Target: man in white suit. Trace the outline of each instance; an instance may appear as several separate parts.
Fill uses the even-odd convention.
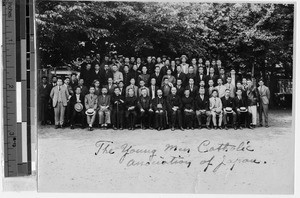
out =
[[[210,103],[210,109],[212,117],[214,128],[217,129],[217,128],[222,129],[221,127],[222,123],[223,116],[222,109],[222,102],[220,98],[218,96],[217,98],[218,92],[217,90],[213,90],[212,93],[212,97],[209,99]],[[219,118],[218,121],[218,125],[217,127],[217,122],[216,118],[218,114]]]
[[[69,94],[67,86],[62,86],[62,79],[60,78],[57,79],[57,85],[51,89],[50,97],[52,98],[52,104],[54,108],[55,126],[56,129],[62,127],[64,123],[65,108],[66,108],[69,97]]]

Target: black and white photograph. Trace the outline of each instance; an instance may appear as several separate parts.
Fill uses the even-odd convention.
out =
[[[37,66],[37,184],[38,192],[99,193],[233,194],[294,194],[295,133],[294,80],[294,52],[295,44],[294,3],[205,2],[151,1],[48,1],[40,0],[35,2],[35,19]]]

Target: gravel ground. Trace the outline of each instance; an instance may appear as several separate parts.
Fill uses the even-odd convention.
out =
[[[43,192],[98,192],[131,193],[243,193],[288,194],[293,193],[294,167],[294,131],[292,125],[292,110],[277,110],[270,112],[270,128],[260,127],[253,130],[248,129],[238,130],[193,130],[177,131],[166,130],[162,131],[146,130],[124,131],[102,130],[98,129],[91,131],[79,129],[72,130],[68,129],[60,129],[56,130],[51,126],[41,127],[38,132],[38,191]]]

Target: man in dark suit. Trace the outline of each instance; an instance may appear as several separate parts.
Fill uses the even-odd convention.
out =
[[[81,72],[83,73],[80,73],[80,78],[84,79],[84,85],[86,86],[90,86],[92,84],[93,80],[93,75],[94,77],[93,70],[91,68],[91,64],[89,63],[86,64],[86,69]]]
[[[151,107],[150,108],[151,103],[151,99],[150,96],[147,95],[147,91],[146,88],[142,88],[141,91],[141,95],[138,100],[138,107],[140,111],[141,123],[141,128],[144,130],[149,127],[150,129],[151,125],[151,122],[153,114],[153,110],[152,113],[149,111]]]
[[[132,76],[130,72],[129,71],[129,66],[127,65],[125,65],[123,71],[123,78],[124,86],[127,87],[130,83],[131,76]]]
[[[102,86],[103,88],[103,85],[107,85],[108,83],[108,79],[111,78],[113,79],[113,74],[110,68],[109,69],[109,65],[105,64],[107,65],[104,65],[104,76],[103,74],[104,78],[102,79],[100,79],[100,83]]]
[[[206,74],[205,76],[203,67],[199,67],[198,71],[196,75],[195,82],[196,85],[199,86],[201,81],[205,81],[206,79]]]
[[[237,96],[234,99],[234,103],[235,111],[237,115],[237,122],[238,128],[242,129],[242,127],[241,125],[244,120],[246,127],[250,127],[248,128],[252,129],[252,125],[251,127],[249,120],[250,121],[251,116],[247,110],[248,108],[247,101],[246,99],[242,97],[242,89],[237,89],[237,93],[236,91]],[[243,108],[247,109],[243,111]]]
[[[70,83],[69,84],[72,88],[73,91],[75,91],[75,89],[78,85],[77,73],[76,75],[76,73],[72,73],[71,76]]]
[[[176,93],[181,99],[184,95],[185,88],[182,84],[182,79],[180,78],[178,78],[176,83],[176,87],[177,91]]]
[[[220,80],[221,78],[223,83],[227,82],[227,76],[226,76],[224,68],[220,68],[218,77]]]
[[[192,78],[193,80],[194,78],[194,83],[196,79],[196,75],[194,71],[194,67],[193,66],[189,66],[188,70],[188,74],[187,72],[186,77],[188,80]]]
[[[138,100],[134,93],[134,92],[133,88],[129,88],[128,92],[128,96],[125,99],[125,115],[127,123],[128,129],[129,130],[133,130],[135,129],[135,125],[137,114],[136,108],[138,103]]]
[[[152,100],[152,104],[153,110],[155,114],[155,124],[158,131],[165,129],[166,125],[166,104],[165,100],[162,95],[162,91],[163,90],[159,89],[157,91],[157,97]]]
[[[228,117],[232,117],[233,121],[234,128],[235,130],[237,129],[236,122],[236,118],[237,118],[236,114],[234,110],[235,109],[235,105],[234,98],[230,97],[230,91],[231,90],[227,89],[225,90],[225,94],[221,99],[223,107],[223,120],[224,126],[226,130],[228,129],[227,125],[227,121]],[[232,109],[231,111],[227,108],[231,108]]]
[[[109,95],[113,95],[115,88],[116,86],[117,88],[116,84],[113,84],[113,78],[109,77],[108,80],[107,86],[106,84],[104,87],[107,88],[108,92]]]
[[[169,114],[171,118],[170,120],[171,126],[172,127],[171,130],[174,131],[175,129],[176,120],[177,120],[178,126],[181,130],[183,130],[182,123],[182,113],[181,115],[182,105],[181,99],[177,94],[176,96],[177,89],[174,87],[172,87],[171,89],[171,93],[168,97],[167,95],[167,105]]]
[[[200,87],[199,90],[199,95],[198,93],[195,99],[195,108],[197,120],[199,125],[199,129],[203,128],[202,127],[202,117],[206,116],[206,125],[207,129],[210,129],[211,115],[209,108],[209,97],[205,95],[205,89],[204,87]]]
[[[118,84],[118,86],[120,90],[120,94],[125,97],[126,95],[126,87],[125,89],[123,81],[120,81]]]
[[[144,65],[147,67],[147,70],[150,75],[150,76],[154,73],[155,69],[155,65],[156,64],[152,63],[152,59],[151,56],[149,56],[147,57],[147,61]]]
[[[50,97],[49,96],[51,89],[50,89],[51,87],[49,83],[48,85],[47,77],[45,76],[42,77],[42,82],[39,86],[38,91],[39,95],[39,99],[40,105],[39,104],[40,109],[39,113],[40,117],[41,125],[45,125],[49,119],[48,112],[48,106]]]
[[[120,95],[120,91],[118,87],[115,87],[114,89],[114,93],[111,98],[112,111],[112,115],[111,120],[112,118],[113,129],[116,130],[118,129],[123,130],[124,123],[123,121],[124,115],[125,101],[125,97],[124,97]]]
[[[155,78],[156,82],[157,87],[158,86],[161,86],[162,80],[163,75],[160,73],[160,67],[158,66],[155,67],[155,71],[150,77],[150,79]]]
[[[149,91],[150,99],[154,99],[157,95],[158,86],[157,88],[156,83],[156,79],[154,78],[152,78],[150,82]]]
[[[88,95],[89,90],[88,89],[84,84],[84,79],[81,78],[80,80],[79,78],[78,85],[81,89],[81,93],[84,97],[87,93]]]
[[[75,89],[75,94],[71,97],[70,102],[71,113],[70,126],[71,129],[74,129],[75,121],[76,117],[81,125],[81,128],[84,128],[84,116],[85,118],[84,111],[84,95],[81,94],[81,89],[78,85]],[[75,110],[74,107],[76,103],[80,103],[81,104],[83,109],[80,111]]]
[[[195,112],[194,103],[194,99],[190,94],[190,90],[188,89],[186,89],[184,93],[185,93],[185,95],[182,99],[182,103],[183,109],[184,120],[186,127],[188,130],[191,129],[193,130],[195,128],[193,127],[194,121]]]
[[[194,80],[195,79],[191,78],[189,80],[189,85],[187,85],[185,89],[188,90],[186,89],[190,90],[190,94],[189,92],[190,97],[195,98],[198,93],[199,88],[197,87],[199,86],[194,85]]]
[[[208,84],[209,80],[213,80],[214,84],[213,86],[217,86],[217,83],[218,77],[219,76],[215,75],[214,70],[215,69],[211,67],[209,71],[210,71],[210,73],[207,77],[206,75],[206,84]]]
[[[177,73],[175,77],[177,79],[181,79],[182,81],[182,86],[184,86],[184,88],[187,84],[187,81],[186,76],[182,71],[182,69],[180,65],[178,65],[177,68]]]
[[[99,82],[104,78],[105,78],[104,74],[104,70],[102,71],[101,72],[100,66],[99,64],[95,64],[94,68],[95,66],[95,68],[93,72],[92,73],[92,77],[93,81],[96,80],[100,81]],[[101,86],[103,85],[102,83]]]

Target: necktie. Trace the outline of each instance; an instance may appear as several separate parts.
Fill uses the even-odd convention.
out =
[[[61,89],[60,86],[58,86],[60,92]]]

